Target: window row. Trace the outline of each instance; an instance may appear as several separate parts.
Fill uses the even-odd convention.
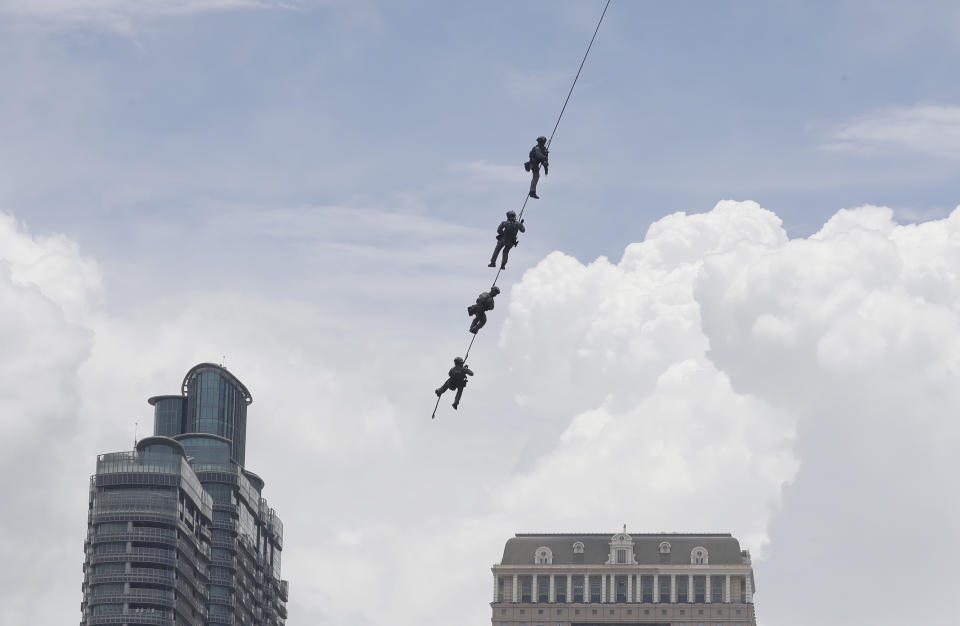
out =
[[[637,578],[631,575],[573,575],[569,580],[571,584],[568,590],[568,576],[561,574],[553,577],[554,587],[551,599],[550,576],[517,576],[517,589],[513,589],[513,576],[499,576],[497,588],[497,601],[504,602],[537,603],[627,603],[664,603],[747,602],[746,576],[729,576],[731,589],[727,589],[727,575],[710,576],[708,600],[707,575],[695,575],[691,577],[685,575],[659,575],[655,585],[654,575],[642,575]]]

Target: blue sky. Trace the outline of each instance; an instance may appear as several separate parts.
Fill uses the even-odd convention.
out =
[[[809,313],[823,337],[762,308],[791,294],[760,293],[737,311],[737,298],[766,280],[709,268],[713,254],[744,260],[737,238],[786,255],[774,272],[797,299],[830,300],[810,286],[830,273],[864,300],[885,284],[956,313],[949,280],[960,274],[949,215],[958,203],[960,9],[953,2],[613,2],[553,143],[550,174],[526,212],[528,230],[501,281],[505,290],[473,354],[475,377],[461,413],[439,425],[424,419],[449,361],[467,342],[464,308],[491,280],[485,266],[502,212],[520,206],[528,180],[521,166],[536,136],[550,132],[602,7],[602,1],[440,2],[193,0],[0,0],[0,217],[2,275],[10,285],[10,317],[0,316],[0,336],[64,342],[47,360],[9,351],[11,398],[32,388],[17,377],[58,372],[67,406],[10,402],[3,412],[35,415],[36,430],[13,438],[22,454],[40,453],[55,434],[68,476],[49,474],[39,486],[65,495],[42,532],[65,537],[45,558],[78,562],[55,582],[62,591],[43,623],[77,618],[84,483],[97,453],[127,448],[133,420],[150,423],[146,397],[172,391],[192,364],[227,357],[227,364],[254,392],[248,453],[288,531],[285,573],[291,580],[291,623],[339,624],[435,623],[449,606],[412,601],[402,588],[367,607],[342,581],[367,574],[351,570],[350,558],[371,532],[392,542],[466,539],[453,551],[465,566],[441,587],[445,600],[487,620],[488,567],[511,532],[615,529],[732,531],[755,549],[760,570],[758,605],[768,624],[791,625],[790,593],[816,598],[817,587],[790,588],[796,563],[775,560],[823,541],[805,518],[821,489],[831,492],[832,523],[855,526],[854,498],[829,490],[841,463],[803,464],[833,457],[834,434],[816,402],[802,404],[734,355],[751,351],[762,338],[803,346],[776,367],[802,388],[820,389],[822,370],[805,369],[811,351],[826,360],[841,328],[854,356],[907,341],[889,325],[865,340],[836,311]],[[644,440],[675,420],[677,441],[704,443],[690,432],[712,432],[713,460],[747,447],[749,463],[724,466],[742,488],[677,480],[675,492],[640,491],[660,505],[554,509],[547,516],[521,503],[578,454],[569,443],[616,425]],[[443,549],[412,556],[400,547],[370,575],[412,579],[446,563]],[[901,255],[886,279],[869,274],[876,247],[851,245],[858,228],[881,234]],[[756,508],[701,512],[702,498],[752,492]],[[844,381],[857,390],[897,387],[907,373],[864,368],[869,381]],[[683,404],[699,394],[743,418],[734,437],[708,407]],[[660,459],[680,476],[707,470],[679,443],[675,458]],[[879,400],[842,405],[859,428]],[[937,472],[939,456],[917,443],[917,467]],[[866,460],[855,474],[864,494],[879,487]],[[882,452],[899,455],[895,428],[873,442]],[[731,281],[726,300],[704,281],[717,275]],[[902,322],[903,303],[873,309]],[[330,479],[302,485],[298,467]],[[800,278],[802,266],[823,270],[818,279]],[[12,602],[3,622],[24,619]],[[400,491],[383,478],[385,470],[408,487]],[[656,471],[637,460],[630,476]],[[947,442],[958,433],[932,421]],[[316,561],[343,575],[313,571]]]

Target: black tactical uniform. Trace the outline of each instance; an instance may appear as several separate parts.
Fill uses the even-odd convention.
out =
[[[517,245],[517,236],[519,232],[525,232],[525,227],[522,220],[518,222],[514,211],[508,211],[506,215],[508,219],[502,222],[497,229],[497,243],[488,267],[496,267],[496,260],[502,248],[503,254],[501,264],[501,269],[505,269],[510,249]]]
[[[549,165],[548,162],[548,150],[546,146],[546,137],[542,136],[537,138],[537,144],[529,151],[529,161],[524,164],[527,171],[532,171],[532,178],[529,192],[529,196],[538,200],[539,197],[536,192],[537,185],[540,175],[540,165],[542,164],[544,168],[544,173],[548,174]]]
[[[470,327],[469,332],[476,334],[485,324],[487,320],[486,312],[494,309],[495,304],[494,299],[500,292],[500,288],[493,286],[490,292],[483,292],[477,298],[475,304],[467,307],[468,314],[475,317]]]
[[[435,390],[435,394],[439,397],[447,390],[456,390],[456,394],[455,399],[452,405],[456,410],[467,382],[467,376],[473,376],[474,374],[469,368],[465,366],[462,358],[458,357],[454,359],[455,366],[448,371],[448,378],[441,387]]]

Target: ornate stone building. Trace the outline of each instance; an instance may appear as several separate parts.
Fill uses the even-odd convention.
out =
[[[518,534],[507,541],[501,562],[493,566],[492,626],[593,626],[598,624],[629,626],[755,626],[753,595],[755,587],[750,556],[730,534],[628,534],[625,530],[615,534]]]

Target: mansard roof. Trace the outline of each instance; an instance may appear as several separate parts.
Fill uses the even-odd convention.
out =
[[[681,533],[570,533],[517,534],[506,542],[501,565],[534,565],[536,549],[547,546],[553,552],[553,565],[576,564],[601,565],[606,563],[610,554],[610,541],[619,534],[626,534],[634,542],[634,555],[639,565],[660,565],[660,545],[664,542],[670,543],[672,556],[670,563],[675,564],[689,564],[691,551],[697,547],[703,547],[708,551],[710,565],[743,565],[743,556],[739,542],[730,533],[709,534]],[[573,546],[577,541],[584,544],[583,554],[575,554]]]

